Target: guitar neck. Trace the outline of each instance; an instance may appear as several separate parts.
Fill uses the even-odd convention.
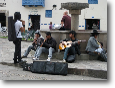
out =
[[[82,42],[86,42],[86,40],[80,40],[70,43],[73,44],[80,42],[81,43]]]

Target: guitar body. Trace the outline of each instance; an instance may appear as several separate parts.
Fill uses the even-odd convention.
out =
[[[69,41],[65,42],[64,40],[64,44],[65,44],[64,46],[61,42],[59,45],[59,49],[62,50],[63,50],[67,47],[71,47],[72,41]]]
[[[59,45],[59,49],[62,50],[64,50],[67,46],[68,48],[71,47],[72,44],[78,43],[78,41],[81,42],[86,42],[86,40],[79,40],[74,42],[70,41],[65,42],[67,41],[63,41],[64,45],[61,43]]]

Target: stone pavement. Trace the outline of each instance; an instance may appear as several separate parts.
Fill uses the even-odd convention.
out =
[[[99,78],[107,79],[107,62],[105,62],[94,60],[78,60],[74,63],[69,63],[68,66],[68,73],[71,74],[79,75],[88,76]],[[7,64],[12,63],[13,65],[13,61],[14,51],[15,47],[13,43],[8,41],[8,39],[1,39],[0,37],[0,63],[6,62],[5,63]],[[21,47],[22,54],[23,56],[23,54],[29,45],[31,45],[31,42],[23,42],[22,40],[22,47],[21,45],[22,49]],[[27,56],[29,57],[24,59],[26,59],[28,63],[32,63],[32,55],[31,53]],[[52,59],[52,61],[61,61],[63,60]]]

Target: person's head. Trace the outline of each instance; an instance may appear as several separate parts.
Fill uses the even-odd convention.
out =
[[[37,30],[35,33],[35,37],[39,38],[41,35],[39,31]]]
[[[28,30],[30,31],[31,29],[29,26]]]
[[[38,38],[41,36],[39,34],[35,34],[35,38],[39,39]]]
[[[97,38],[98,34],[92,34],[90,35],[95,37],[93,38]]]
[[[72,38],[74,37],[75,39],[76,35],[76,32],[74,31],[70,31],[69,33],[69,37]]]
[[[103,43],[102,42],[98,42],[101,44],[101,49],[103,47]]]
[[[50,25],[52,25],[52,22],[50,22]]]
[[[20,12],[16,12],[14,13],[14,17],[15,23],[16,21],[21,19],[21,16]]]
[[[68,15],[68,12],[66,10],[63,15],[66,16],[64,15]]]
[[[46,33],[46,38],[49,39],[51,38],[51,33],[49,32]]]
[[[99,34],[97,30],[93,30],[93,33],[91,33],[91,36],[94,36],[94,38],[98,38],[97,37]]]

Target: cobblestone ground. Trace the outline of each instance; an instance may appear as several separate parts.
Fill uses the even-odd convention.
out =
[[[102,79],[96,78],[83,76],[73,75],[68,74],[67,76],[57,75],[43,74],[32,73],[27,71],[23,71],[23,69],[18,67],[9,66],[5,65],[1,65],[0,63],[0,80],[104,80]]]
[[[37,74],[25,71],[22,70],[24,69],[15,66],[11,66],[5,65],[0,64],[0,79],[3,80],[103,80],[99,78],[88,77],[84,76],[72,75],[68,74],[67,76],[55,75],[41,74]],[[14,45],[13,43],[8,41],[8,39],[1,39],[0,37],[0,62],[4,62],[13,63],[14,49]],[[25,50],[26,50],[29,45],[31,45],[31,42],[22,42],[22,54],[23,54]],[[28,57],[31,57],[30,53]]]

